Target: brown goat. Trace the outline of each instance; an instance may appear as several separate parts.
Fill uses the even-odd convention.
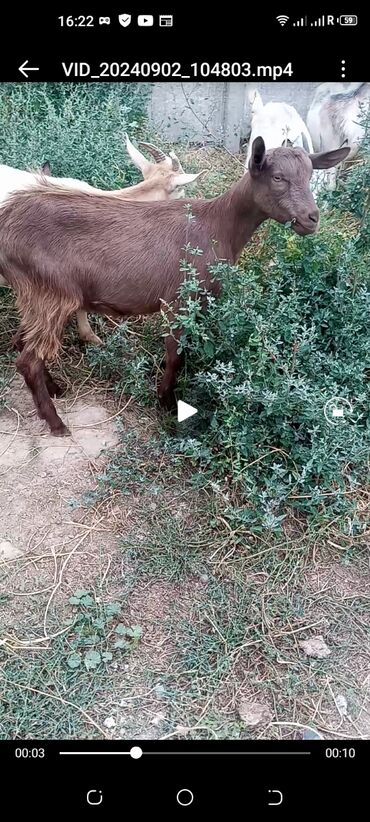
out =
[[[312,168],[329,168],[347,157],[348,149],[344,148],[324,154],[309,155],[301,148],[277,148],[266,153],[263,138],[255,138],[248,172],[224,194],[211,200],[171,201],[155,203],[125,202],[113,196],[59,189],[44,180],[33,189],[12,194],[0,210],[0,270],[15,290],[21,318],[18,340],[20,352],[16,364],[32,393],[39,416],[47,421],[53,434],[64,435],[69,433],[49,397],[59,392],[44,363],[56,357],[65,325],[72,313],[81,308],[91,312],[124,315],[149,314],[160,311],[161,301],[173,304],[184,275],[178,266],[187,244],[203,250],[196,260],[198,272],[206,287],[216,295],[220,289],[219,283],[213,281],[208,266],[218,258],[235,263],[255,230],[266,219],[271,218],[281,223],[291,222],[293,230],[300,235],[313,234],[319,229],[319,213],[309,187]],[[166,339],[166,369],[158,392],[161,400],[167,400],[173,388],[180,363],[176,339],[169,335]]]
[[[98,194],[111,195],[120,199],[151,202],[163,200],[182,198],[186,194],[183,187],[199,178],[205,171],[190,174],[185,173],[176,154],[172,151],[167,155],[159,148],[150,143],[142,142],[138,144],[151,154],[154,160],[149,160],[135,147],[126,133],[126,149],[132,161],[141,172],[144,180],[135,185],[111,191],[96,188],[85,182],[74,178],[53,178],[51,185],[62,186],[70,190],[75,189]],[[19,190],[37,184],[40,172],[23,171],[6,166],[0,166],[0,200],[5,198],[12,191]],[[101,340],[93,331],[88,320],[87,312],[80,309],[77,313],[77,323],[80,339],[95,344],[102,344]],[[43,175],[51,176],[50,162],[46,161],[40,170]],[[5,279],[0,276],[0,286],[6,283]],[[7,190],[10,182],[11,187]]]

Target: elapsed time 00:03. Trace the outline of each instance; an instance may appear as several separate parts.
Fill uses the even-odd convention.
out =
[[[38,748],[15,748],[15,758],[20,759],[35,759],[37,758],[41,759],[45,757],[45,749],[41,748]]]
[[[325,754],[326,758],[340,759],[341,758],[348,758],[352,759],[356,757],[356,752],[355,748],[325,748]]]

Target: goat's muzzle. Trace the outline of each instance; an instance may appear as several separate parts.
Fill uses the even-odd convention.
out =
[[[291,221],[290,225],[295,232],[301,235],[312,234],[317,232],[319,227],[319,223],[320,213],[318,208],[315,205],[310,211],[299,217],[295,216]]]
[[[314,219],[309,218],[302,220],[297,218],[293,218],[290,224],[292,229],[298,234],[302,236],[317,233],[319,226],[319,219],[318,217]]]

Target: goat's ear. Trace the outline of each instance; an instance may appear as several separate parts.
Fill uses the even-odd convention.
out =
[[[50,164],[48,160],[42,164],[41,169],[42,173],[46,176],[52,176],[52,174]]]
[[[328,152],[312,154],[309,155],[314,169],[327,169],[333,167],[337,165],[345,159],[348,155],[350,151],[350,147],[345,147],[334,150]]]
[[[261,96],[257,90],[250,90],[248,95],[251,106],[251,110],[253,115],[261,111],[264,107],[263,102]]]
[[[188,184],[192,183],[196,180],[202,175],[206,173],[207,170],[203,170],[197,173],[183,173],[175,174],[172,178],[172,183],[174,188],[181,187]]]
[[[127,134],[125,135],[126,145],[127,151],[132,161],[135,165],[142,173],[144,177],[150,170],[153,164],[148,161],[144,156],[132,143],[129,138]]]
[[[261,170],[263,166],[265,160],[266,152],[265,145],[264,141],[262,137],[258,137],[253,140],[251,155],[248,166],[250,172],[252,176],[256,176]]]

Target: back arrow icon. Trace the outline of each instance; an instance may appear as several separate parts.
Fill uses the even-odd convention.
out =
[[[27,65],[29,60],[25,60],[23,64],[18,69],[28,80],[28,76],[27,72],[32,71],[38,71],[40,67],[31,67]]]

